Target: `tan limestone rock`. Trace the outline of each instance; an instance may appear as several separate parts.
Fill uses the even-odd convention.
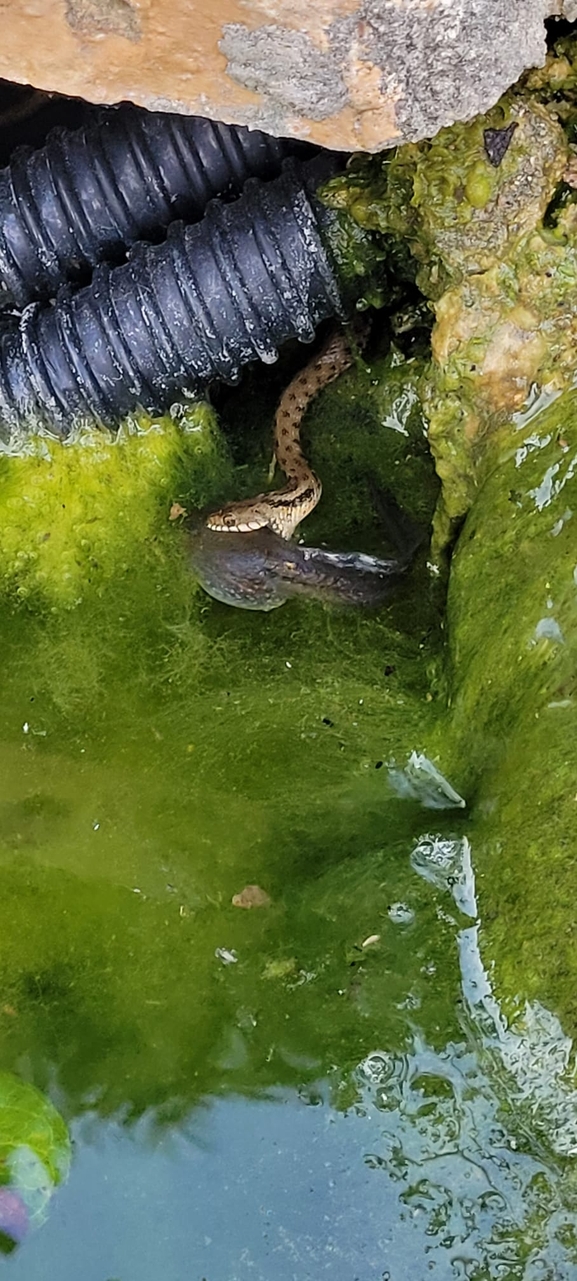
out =
[[[198,114],[259,127],[276,134],[297,136],[341,149],[379,150],[397,141],[432,136],[440,127],[488,109],[525,68],[543,63],[545,44],[544,18],[574,0],[1,0],[0,77],[101,102],[130,99],[149,108]]]

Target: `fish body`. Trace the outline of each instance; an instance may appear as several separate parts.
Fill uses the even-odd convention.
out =
[[[271,611],[295,596],[318,600],[335,605],[379,606],[389,595],[392,587],[399,582],[407,567],[407,562],[399,559],[384,560],[363,553],[330,551],[288,542],[267,526],[244,532],[224,533],[200,524],[187,529],[188,555],[194,574],[206,592],[223,603],[250,610]]]

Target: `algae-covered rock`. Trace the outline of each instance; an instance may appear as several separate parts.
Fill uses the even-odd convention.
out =
[[[451,782],[473,810],[469,831],[477,874],[481,952],[506,1019],[518,1019],[520,1055],[528,1060],[535,1047],[524,1029],[544,1005],[570,1038],[576,1034],[574,905],[577,890],[574,851],[577,840],[575,671],[577,540],[574,493],[577,462],[577,408],[573,387],[577,365],[577,213],[574,152],[577,93],[575,38],[561,42],[546,63],[482,119],[443,130],[432,142],[399,149],[396,155],[355,161],[326,191],[328,201],[345,208],[364,226],[380,229],[404,277],[416,279],[434,314],[431,359],[418,388],[442,489],[435,525],[435,551],[454,539],[457,524],[468,513],[451,565],[447,616],[449,708],[439,727]]]
[[[325,199],[333,206],[346,209],[362,226],[405,241],[417,264],[417,280],[428,297],[438,299],[449,285],[493,267],[524,234],[539,225],[567,161],[567,141],[553,113],[545,105],[509,94],[490,113],[467,124],[458,124],[441,130],[431,142],[403,146],[393,155],[354,161],[344,177],[333,179],[324,190]],[[509,130],[508,144],[498,166],[492,163],[485,135],[487,130]]]
[[[198,588],[188,569],[180,515],[267,485],[276,386],[259,393],[256,376],[247,389],[220,398],[220,429],[212,410],[192,407],[187,432],[168,420],[114,441],[91,436],[73,447],[43,441],[44,454],[4,459],[0,497],[0,626],[5,677],[0,710],[0,954],[7,1014],[0,1009],[0,1066],[11,1071],[27,1054],[37,1084],[55,1080],[71,1116],[87,1108],[133,1118],[149,1110],[163,1120],[180,1119],[210,1092],[248,1092],[350,1070],[382,1038],[402,1048],[408,1035],[406,1020],[387,1000],[393,990],[399,1003],[433,987],[424,960],[447,952],[446,933],[427,943],[435,905],[424,905],[410,965],[392,983],[389,972],[403,927],[388,917],[389,902],[415,901],[405,851],[421,807],[397,798],[389,786],[387,765],[403,767],[412,752],[429,753],[439,709],[440,601],[422,549],[405,584],[385,609],[337,611],[291,601],[272,615],[252,615],[214,603]],[[324,479],[324,498],[303,531],[307,541],[383,554],[404,534],[386,521],[389,489],[422,535],[427,533],[438,492],[418,396],[422,357],[375,340],[364,361],[325,391],[302,425],[308,454]],[[266,912],[238,912],[231,899],[246,884],[260,886],[272,900]],[[455,1026],[445,989],[431,996],[432,1038]],[[372,953],[362,942],[378,932],[382,943]]]
[[[458,787],[475,800],[477,819],[474,852],[479,872],[482,949],[493,958],[499,993],[514,1007],[516,998],[538,1000],[556,1012],[569,1036],[577,1033],[575,970],[575,930],[577,806],[574,766],[577,748],[577,532],[574,497],[577,456],[577,395],[568,391],[547,407],[517,422],[494,446],[494,465],[477,496],[458,543],[452,565],[449,596],[452,679],[450,740],[456,753],[454,769]]]
[[[486,438],[520,408],[534,388],[561,389],[570,385],[576,367],[577,299],[576,213],[572,200],[561,205],[553,219],[548,213],[571,172],[569,140],[559,120],[569,116],[559,107],[557,90],[574,74],[567,63],[565,77],[544,93],[523,88],[508,94],[494,110],[470,123],[443,130],[432,142],[400,148],[395,156],[362,161],[328,187],[326,198],[338,207],[345,207],[364,226],[378,228],[399,254],[404,245],[406,271],[411,270],[433,308],[432,361],[421,387],[429,438],[443,486],[436,522],[436,546],[444,544],[454,523],[469,509],[484,460]],[[495,153],[495,138],[505,140]]]

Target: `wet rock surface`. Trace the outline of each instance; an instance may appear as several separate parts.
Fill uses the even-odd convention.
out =
[[[484,116],[440,131],[432,141],[399,148],[394,156],[361,160],[327,189],[327,200],[346,209],[364,226],[380,230],[424,294],[434,321],[431,338],[432,358],[421,389],[428,425],[428,437],[444,488],[436,519],[436,551],[445,546],[473,502],[487,468],[494,465],[493,437],[542,394],[547,398],[570,387],[575,373],[576,282],[574,153],[575,89],[574,44],[567,39],[550,54],[544,69],[531,74]],[[495,151],[495,140],[505,138],[508,145]]]

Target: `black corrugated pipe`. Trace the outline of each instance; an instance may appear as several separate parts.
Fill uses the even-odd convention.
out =
[[[65,281],[86,281],[92,268],[101,260],[120,262],[124,248],[140,240],[160,240],[163,231],[175,218],[193,222],[202,217],[208,201],[218,195],[238,194],[249,176],[267,178],[279,175],[284,157],[313,150],[305,144],[270,137],[263,133],[195,117],[148,112],[126,103],[96,123],[74,131],[63,129],[52,132],[45,146],[32,152],[23,147],[0,174],[0,309],[21,308],[32,300],[48,300]]]
[[[244,364],[257,359],[273,363],[280,345],[291,337],[311,341],[319,321],[346,310],[330,245],[342,238],[342,216],[326,209],[313,192],[335,164],[326,154],[299,169],[293,164],[279,179],[266,183],[250,180],[239,200],[229,204],[212,201],[202,222],[193,226],[173,225],[162,246],[137,245],[126,264],[115,268],[99,265],[90,286],[59,297],[53,306],[32,305],[24,312],[18,328],[0,340],[0,431],[6,444],[18,428],[42,427],[65,438],[74,424],[91,419],[110,426],[138,407],[154,412],[168,408],[184,388],[201,389],[213,380],[236,381]]]

